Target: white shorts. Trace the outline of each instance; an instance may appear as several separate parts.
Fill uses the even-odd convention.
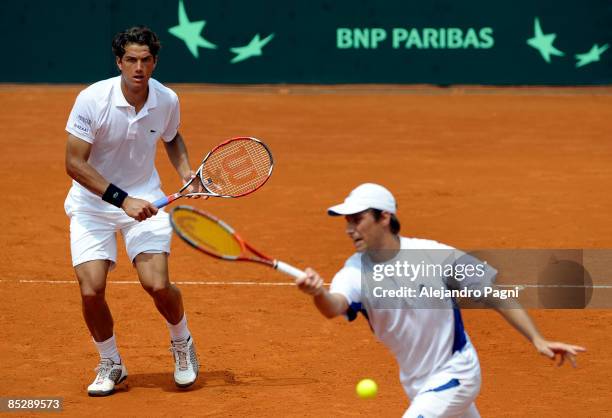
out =
[[[481,385],[481,373],[477,353],[466,334],[468,341],[463,349],[454,353],[446,365],[438,372],[426,378],[425,382],[421,385],[416,395],[411,397],[411,403],[403,418],[448,418],[452,417],[471,418],[476,418],[480,417],[474,402],[479,393]]]
[[[462,418],[479,418],[480,416],[474,402],[480,390],[480,380],[468,380],[450,379],[448,382],[416,396],[412,401],[407,411],[404,413],[403,418],[449,418],[453,417]]]
[[[161,209],[155,216],[144,221],[139,222],[127,216],[124,212],[102,213],[83,212],[77,211],[73,212],[67,211],[70,220],[70,229],[72,264],[76,266],[85,262],[95,260],[108,260],[112,262],[111,268],[116,264],[117,254],[117,241],[116,232],[121,231],[129,258],[133,262],[135,257],[141,253],[170,253],[170,244],[172,231],[169,220],[169,215]]]

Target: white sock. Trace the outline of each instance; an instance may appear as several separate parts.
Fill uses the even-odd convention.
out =
[[[94,340],[94,342],[97,348],[101,358],[106,358],[111,359],[114,363],[119,364],[121,363],[121,358],[120,358],[114,334],[110,338],[102,342],[98,342]]]
[[[182,318],[178,323],[174,325],[167,322],[167,326],[169,330],[172,341],[176,341],[187,340],[191,335],[187,325],[186,315],[184,314]]]

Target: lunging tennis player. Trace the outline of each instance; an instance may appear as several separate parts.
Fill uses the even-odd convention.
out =
[[[330,318],[345,314],[352,321],[360,312],[366,317],[375,335],[392,351],[400,367],[400,381],[411,402],[404,416],[409,418],[428,417],[454,417],[475,418],[480,416],[474,401],[480,391],[481,375],[477,353],[464,329],[459,309],[449,303],[447,307],[422,306],[418,308],[401,308],[381,309],[376,307],[378,303],[372,292],[362,292],[362,271],[372,271],[374,266],[384,262],[393,263],[394,258],[387,258],[392,254],[400,254],[400,250],[420,252],[453,251],[452,247],[430,240],[403,237],[399,235],[400,223],[396,215],[397,205],[394,197],[385,187],[367,182],[355,188],[343,202],[328,209],[330,216],[344,216],[346,220],[346,231],[356,250],[334,277],[329,291],[323,287],[323,279],[312,269],[306,269],[307,275],[297,280],[298,288],[313,296],[314,304],[323,315]],[[537,352],[552,359],[559,355],[561,365],[566,358],[575,366],[575,356],[586,349],[582,347],[544,339],[526,312],[521,307],[500,299],[486,300],[496,310],[514,327],[529,340]],[[462,280],[461,286],[476,286],[478,281]]]

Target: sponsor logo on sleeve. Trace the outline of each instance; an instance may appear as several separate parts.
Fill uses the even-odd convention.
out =
[[[77,115],[73,125],[74,128],[84,133],[90,133],[91,129],[91,119],[88,118],[81,115]]]

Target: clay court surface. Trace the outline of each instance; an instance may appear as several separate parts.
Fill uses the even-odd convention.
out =
[[[266,140],[278,161],[272,179],[263,189],[246,199],[197,201],[193,203],[227,221],[262,251],[301,267],[314,266],[329,280],[353,250],[344,233],[344,220],[328,218],[324,209],[338,202],[356,185],[365,181],[381,182],[396,193],[404,235],[431,238],[462,248],[612,248],[612,124],[612,89],[528,89],[348,87],[256,87],[234,88],[174,86],[181,99],[182,132],[189,146],[192,164],[221,139],[247,134]],[[110,275],[107,293],[120,349],[129,371],[128,385],[109,398],[89,398],[86,394],[98,356],[81,316],[79,291],[70,262],[68,221],[62,206],[70,182],[64,170],[65,123],[76,95],[83,86],[6,86],[1,86],[0,199],[3,257],[0,266],[0,396],[64,397],[64,415],[75,416],[379,416],[398,417],[408,406],[393,358],[372,335],[365,321],[325,320],[285,276],[260,266],[215,261],[174,239],[170,266],[172,280],[180,283],[191,328],[204,369],[193,389],[181,393],[174,386],[167,328],[147,294],[142,289],[120,243],[119,266]],[[464,311],[465,326],[479,354],[483,372],[483,388],[476,403],[483,417],[600,417],[612,415],[610,395],[612,310],[531,311],[544,336],[588,347],[577,369],[554,367],[493,311]],[[160,144],[157,164],[166,192],[171,193],[180,184]],[[359,400],[354,393],[355,382],[369,376],[380,384],[376,400]]]

